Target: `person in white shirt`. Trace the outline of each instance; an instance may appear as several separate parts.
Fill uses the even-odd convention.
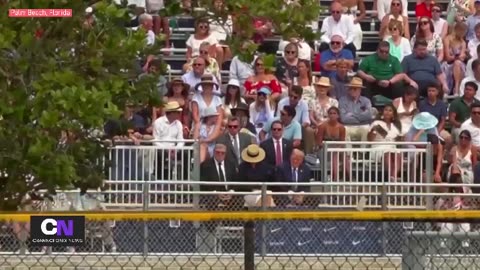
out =
[[[477,59],[473,61],[472,66],[473,75],[471,76],[465,77],[461,82],[458,95],[463,96],[465,88],[465,84],[468,82],[474,82],[480,90],[480,60],[478,59]],[[475,98],[480,100],[480,91],[477,91]]]
[[[180,147],[184,146],[183,127],[182,123],[179,120],[181,116],[182,109],[177,101],[170,101],[164,106],[165,115],[156,119],[153,123],[153,134],[155,142],[154,143],[155,145],[163,147],[174,147],[172,146]]]
[[[192,66],[192,70],[182,75],[182,79],[184,83],[190,85],[190,94],[194,94],[196,91],[195,86],[199,84],[203,75],[212,75],[213,78],[212,78],[216,85],[218,86],[220,85],[216,76],[214,76],[209,72],[206,69],[207,62],[206,61],[203,57],[196,57],[193,61]],[[220,87],[215,87],[214,92],[215,94],[220,96],[221,92]],[[202,89],[198,89],[199,92],[202,92]]]
[[[473,57],[468,60],[466,67],[465,76],[468,77],[473,77],[473,72],[472,65],[474,61],[478,59],[478,55],[480,55],[480,44],[476,47],[476,51],[477,57],[473,58]]]
[[[148,14],[144,13],[139,16],[139,21],[140,27],[144,29],[146,33],[147,46],[150,46],[154,45],[155,41],[155,35],[153,31],[152,32],[153,24],[153,17]],[[147,73],[149,66],[150,62],[156,57],[153,55],[148,55],[144,65],[143,67],[143,71]]]
[[[391,4],[392,0],[374,0],[374,7],[376,3],[378,18],[379,21],[382,21],[384,16],[390,13]],[[401,0],[402,2],[402,15],[406,17],[408,17],[408,4],[407,0]]]
[[[285,48],[289,43],[293,43],[297,45],[298,51],[298,59],[305,60],[311,62],[313,56],[313,52],[314,52],[308,43],[303,39],[296,38],[292,38],[288,40],[281,40],[279,43],[278,51],[282,53],[281,54],[282,58],[284,55]]]
[[[442,18],[441,17],[442,11],[441,7],[437,4],[433,5],[433,6],[431,10],[432,14],[432,20],[434,27],[434,33],[438,34],[443,40],[447,35],[448,33],[448,24],[446,20]]]
[[[329,16],[323,21],[321,30],[320,31],[322,34],[321,39],[320,52],[330,49],[329,48],[332,36],[339,34],[344,37],[345,44],[344,48],[352,51],[354,58],[356,53],[356,48],[353,42],[356,37],[354,32],[355,26],[352,17],[347,15],[343,14],[343,9],[342,5],[338,2],[333,2],[330,8],[331,16]]]
[[[461,126],[460,130],[463,131],[463,130],[467,130],[470,132],[472,140],[472,144],[476,147],[477,147],[477,152],[479,151],[480,143],[480,104],[476,103],[473,103],[470,107],[470,112],[471,118],[467,119]]]

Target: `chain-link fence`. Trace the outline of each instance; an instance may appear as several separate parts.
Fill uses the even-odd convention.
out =
[[[480,269],[480,241],[477,219],[447,220],[439,217],[452,213],[433,212],[423,212],[423,216],[430,218],[437,213],[435,221],[422,220],[422,212],[411,212],[414,219],[394,222],[395,214],[391,212],[381,212],[389,217],[384,219],[376,212],[348,212],[322,213],[324,219],[312,212],[264,212],[251,208],[247,211],[227,212],[125,213],[106,213],[86,214],[84,243],[78,246],[44,246],[35,241],[39,236],[34,223],[25,222],[29,215],[0,215],[3,221],[0,232],[0,269],[200,269],[346,269]],[[404,218],[407,213],[403,212],[398,217]],[[331,220],[338,219],[342,214],[345,220]],[[466,212],[461,210],[456,216]]]

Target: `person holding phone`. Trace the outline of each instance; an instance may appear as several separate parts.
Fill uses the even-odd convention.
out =
[[[376,120],[370,125],[370,129],[368,135],[368,141],[390,142],[397,141],[400,139],[402,127],[395,107],[391,104],[389,104],[384,107],[383,112],[380,118]],[[372,149],[378,149],[373,151],[375,159],[385,165],[385,170],[389,172],[390,181],[397,181],[398,174],[401,167],[401,163],[402,157],[401,153],[395,153],[394,149],[397,147],[393,144],[378,145],[372,145]]]

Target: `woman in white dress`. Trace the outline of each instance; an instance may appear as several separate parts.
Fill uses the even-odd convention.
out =
[[[448,171],[448,178],[450,183],[455,184],[453,183],[473,184],[473,169],[476,165],[477,161],[477,152],[475,148],[471,143],[472,138],[471,133],[467,130],[463,130],[459,136],[459,144],[453,147],[450,153],[449,161],[451,164]],[[459,210],[469,208],[469,202],[460,196],[456,197],[449,197],[439,200],[438,204],[440,209]],[[464,223],[456,224],[452,223],[440,223],[441,231],[450,233],[458,231],[463,232],[470,232],[470,223]],[[449,192],[458,193],[465,193],[467,194],[472,193],[471,187],[452,187]],[[465,240],[461,242],[463,247],[469,247],[469,242]],[[445,240],[442,240],[442,246],[445,246]]]
[[[380,119],[376,120],[371,124],[369,133],[368,134],[368,141],[387,142],[391,142],[398,141],[400,138],[402,128],[394,106],[392,104],[384,106],[383,113]],[[398,173],[400,172],[402,157],[401,153],[395,153],[396,146],[392,144],[382,145],[376,144],[378,145],[372,145],[372,152],[377,162],[381,162],[385,169],[389,173],[390,181],[397,181]]]
[[[406,88],[403,96],[393,100],[393,106],[397,109],[397,114],[402,126],[402,130],[401,133],[403,137],[409,130],[412,125],[413,118],[418,111],[417,105],[415,101],[419,92],[414,88],[410,86]]]

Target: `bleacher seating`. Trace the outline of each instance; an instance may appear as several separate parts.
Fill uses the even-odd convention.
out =
[[[186,44],[185,43],[189,36],[194,30],[194,18],[182,16],[174,19],[175,21],[171,36],[172,48],[172,53],[164,58],[170,66],[172,75],[178,75],[182,73],[181,69],[185,61]],[[363,31],[363,41],[361,50],[357,52],[357,61],[362,58],[375,52],[379,39],[378,32],[380,27],[380,23],[377,18],[374,18],[375,23],[375,27],[374,31],[371,31],[372,11],[373,1],[371,0],[364,1],[367,12],[367,16],[361,23]],[[280,36],[275,36],[265,40],[264,44],[261,46],[260,51],[266,53],[273,54],[277,52]],[[409,5],[408,8],[409,12],[410,32],[413,36],[416,26],[415,9],[416,1],[408,0]],[[324,13],[319,15],[319,30],[321,27],[321,22],[328,14],[328,8],[332,1],[327,1],[320,1],[322,6],[326,8]],[[230,62],[226,61],[222,68],[222,80],[224,81],[228,80],[228,72]],[[436,3],[446,6],[449,2],[445,0],[441,0]]]

